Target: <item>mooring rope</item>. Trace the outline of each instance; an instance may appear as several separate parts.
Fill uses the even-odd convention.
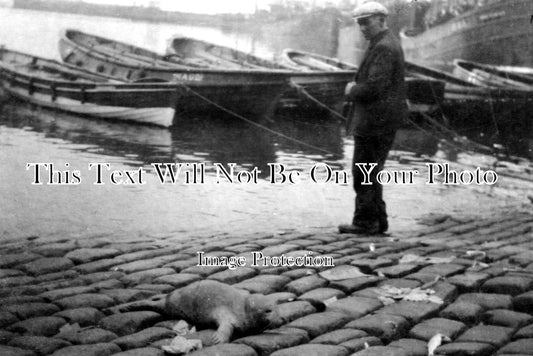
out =
[[[415,123],[413,119],[408,119],[411,125],[423,132],[438,139],[444,139],[444,143],[450,147],[470,153],[489,153],[493,155],[497,154],[493,148],[478,143],[458,134],[455,130],[449,128],[427,114],[422,112],[418,112],[440,135],[434,133],[426,129]],[[284,134],[269,128],[245,117],[214,102],[183,83],[178,83],[188,91],[201,99],[223,111],[259,128],[290,141],[321,152],[332,155],[336,155],[333,152],[307,143]],[[341,119],[346,122],[349,119],[332,109],[314,97],[301,86],[291,81],[290,85],[310,100],[328,111],[336,117]],[[431,88],[441,116],[443,120],[448,121],[445,115],[440,102],[433,88]],[[492,112],[492,119],[496,125],[494,112]],[[490,98],[491,103],[492,105],[492,98]],[[447,139],[447,135],[451,140]]]
[[[488,152],[494,154],[494,150],[490,147],[480,144],[465,137],[461,136],[455,131],[437,121],[430,116],[424,113],[420,112],[424,119],[437,128],[443,131],[452,137],[456,142],[461,141],[466,142],[475,147],[477,147],[486,153]],[[450,122],[444,113],[441,103],[436,94],[434,87],[430,85],[433,97],[438,106],[438,109],[442,119],[446,123]],[[496,124],[496,120],[492,108],[492,99],[489,92],[490,101],[492,117],[493,122],[496,127],[497,132],[499,132]],[[462,149],[468,152],[476,152],[464,147]],[[457,149],[458,147],[449,143],[448,144],[452,147]],[[424,128],[419,127],[417,127],[422,130]],[[427,129],[423,131],[427,133]]]
[[[416,128],[424,133],[429,135],[438,139],[444,139],[444,144],[454,149],[463,151],[469,153],[476,153],[480,152],[487,153],[494,153],[494,150],[492,148],[477,143],[456,133],[455,131],[448,128],[441,124],[436,120],[432,118],[428,115],[423,113],[420,113],[428,123],[432,124],[434,129],[440,133],[440,137],[438,134],[425,129],[421,126],[416,123],[413,119],[408,119],[409,123]],[[478,151],[477,151],[465,145],[470,145],[479,149]],[[446,133],[451,136],[451,140],[445,138]]]
[[[489,98],[489,106],[490,104],[492,122],[496,131],[495,135],[498,136],[499,136],[500,132],[498,127],[494,111],[493,101],[491,93],[489,88],[488,92]]]
[[[286,135],[282,133],[271,129],[267,127],[245,117],[216,103],[199,93],[194,90],[185,84],[179,82],[179,85],[183,87],[188,91],[201,99],[223,111],[236,117],[246,122],[251,125],[255,126],[273,134],[293,142],[307,147],[324,153],[332,155],[336,155],[336,154],[328,150],[315,146],[294,138]]]
[[[419,113],[430,123],[440,129],[442,134],[446,133],[452,137],[457,142],[466,142],[486,152],[495,152],[491,148],[477,143],[461,136],[453,130],[441,124],[436,120],[432,118],[428,115],[422,112]],[[346,122],[349,119],[329,107],[315,98],[301,86],[290,80],[290,85],[294,87],[297,91],[309,99],[330,112],[330,113]],[[449,122],[445,115],[440,102],[432,85],[430,86],[432,94],[436,103],[437,103],[441,117],[447,122]],[[416,128],[436,138],[443,138],[432,133],[418,125],[412,120],[408,119]],[[475,152],[463,146],[462,147],[447,141],[448,145],[454,148],[463,150],[469,152]]]
[[[333,115],[338,118],[339,118],[345,122],[349,120],[341,114],[336,111],[332,109],[328,106],[321,102],[310,94],[305,88],[291,80],[289,83],[289,85],[296,89],[299,94],[302,94],[307,98],[321,107],[325,109],[331,113]]]

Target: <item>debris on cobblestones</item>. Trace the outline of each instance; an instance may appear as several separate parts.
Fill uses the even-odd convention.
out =
[[[397,288],[389,285],[385,285],[380,287],[375,289],[375,290],[379,295],[378,299],[385,305],[393,304],[399,300],[403,300],[417,302],[429,302],[439,304],[444,304],[443,300],[439,297],[435,295],[435,291],[431,289],[409,288]]]
[[[182,336],[177,336],[171,340],[170,345],[166,346],[162,346],[162,350],[170,354],[183,355],[191,352],[197,350],[202,349],[202,341],[195,339],[191,340],[187,339]]]
[[[510,211],[488,218],[441,216],[435,215],[425,221],[426,227],[418,232],[384,237],[343,235],[321,230],[300,233],[227,236],[182,241],[171,236],[154,240],[145,237],[117,242],[110,236],[74,244],[67,239],[49,242],[38,237],[7,243],[0,247],[0,355],[73,355],[162,356],[171,354],[256,356],[325,355],[390,356],[497,355],[533,355],[533,216],[530,212]],[[190,324],[150,310],[120,312],[123,306],[155,296],[159,298],[201,280],[212,280],[231,285],[245,293],[261,293],[276,304],[281,322],[265,330],[256,330],[234,335],[230,343],[210,345],[213,330]],[[334,257],[335,266],[245,266],[230,270],[225,266],[197,266],[196,250],[218,256],[250,256],[255,250],[270,256],[302,256],[309,251]]]

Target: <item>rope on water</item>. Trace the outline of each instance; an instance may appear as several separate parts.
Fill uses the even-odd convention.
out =
[[[488,92],[489,98],[489,106],[490,104],[492,122],[496,131],[495,135],[498,136],[500,135],[499,127],[498,127],[495,115],[493,101],[491,93],[489,88]]]
[[[297,90],[298,94],[302,94],[307,98],[321,107],[325,109],[331,113],[333,115],[338,118],[339,118],[345,122],[349,120],[341,114],[334,110],[329,107],[311,95],[305,88],[291,80],[288,84]]]
[[[273,134],[293,142],[324,153],[327,154],[334,155],[336,154],[330,151],[307,143],[297,139],[293,138],[282,133],[271,129],[267,127],[245,117],[218,104],[192,89],[188,86],[182,83],[177,83],[183,87],[189,92],[201,99],[223,111],[236,117],[246,122],[251,125],[255,126]]]
[[[436,120],[426,113],[420,112],[421,116],[430,124],[432,124],[435,129],[440,129],[444,133],[449,134],[455,142],[459,142],[470,145],[479,149],[484,153],[488,153],[495,154],[494,150],[490,147],[480,144],[460,135],[455,131],[444,125],[437,120]],[[438,106],[438,110],[441,117],[446,124],[450,122],[444,113],[441,103],[435,91],[434,87],[430,84],[431,91],[435,101]],[[475,151],[469,149],[465,147],[460,147],[449,142],[446,142],[449,146],[454,148],[463,150],[471,153]],[[410,120],[411,124],[416,127],[420,130],[435,137],[439,138],[439,137],[424,129],[418,125],[412,120]],[[493,110],[492,113],[494,124],[496,124]],[[491,110],[492,108],[492,97],[491,100]]]
[[[496,153],[493,148],[480,144],[460,135],[455,131],[442,124],[428,114],[420,112],[421,116],[438,131],[441,135],[436,134],[426,129],[415,123],[413,119],[408,119],[413,126],[431,136],[441,139],[446,135],[452,138],[453,143],[445,139],[445,144],[456,149],[472,153],[479,152],[495,154]],[[240,119],[251,125],[255,126],[280,137],[309,148],[322,152],[326,154],[335,155],[333,152],[307,143],[271,129],[222,106],[202,95],[183,83],[178,84],[183,87],[189,92],[201,99],[223,111]],[[296,89],[299,94],[303,94],[307,98],[328,111],[335,116],[346,122],[348,119],[315,98],[310,94],[301,86],[291,81],[290,85]],[[432,87],[432,92],[439,107],[440,114],[444,120],[447,120],[436,94]]]
[[[420,113],[428,123],[432,124],[435,129],[440,129],[442,134],[446,133],[448,135],[452,137],[454,142],[463,143],[461,146],[446,141],[446,144],[454,148],[469,152],[473,152],[475,151],[464,146],[467,144],[472,146],[485,153],[489,152],[494,154],[494,149],[480,144],[468,139],[468,138],[461,136],[453,130],[440,123],[427,114],[420,112]],[[326,109],[334,115],[346,122],[348,119],[339,113],[333,110],[315,98],[310,94],[303,87],[292,81],[290,81],[290,85],[296,89],[298,93],[303,95],[320,106]],[[430,87],[436,103],[438,105],[440,114],[444,120],[448,122],[434,89],[432,85]],[[442,139],[443,137],[438,136],[416,124],[413,120],[409,119],[410,123],[418,129],[434,137]],[[494,113],[492,111],[493,120],[495,123]]]
[[[408,118],[409,123],[419,130],[437,139],[443,139],[446,145],[454,149],[471,153],[481,152],[484,153],[494,153],[493,149],[487,146],[482,145],[468,139],[468,138],[461,136],[454,131],[446,127],[428,115],[423,113],[420,113],[424,118],[437,132],[433,132],[425,129],[413,120]],[[446,138],[446,134],[449,138],[451,135],[451,141]],[[473,149],[477,147],[477,151]]]

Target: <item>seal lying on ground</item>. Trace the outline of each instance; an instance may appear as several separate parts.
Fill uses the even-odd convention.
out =
[[[250,294],[220,282],[206,280],[193,283],[188,286],[169,293],[166,297],[153,298],[148,300],[130,303],[118,310],[124,312],[136,310],[152,310],[174,318],[184,319],[193,325],[211,327],[215,325],[217,329],[213,336],[214,343],[224,343],[229,342],[234,332],[242,332],[265,329],[266,327],[280,323],[279,317],[276,311],[276,307],[265,295],[255,294]]]

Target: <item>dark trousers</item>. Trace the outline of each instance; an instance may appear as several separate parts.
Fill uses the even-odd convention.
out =
[[[356,193],[355,204],[355,211],[352,224],[356,225],[367,226],[381,221],[382,223],[387,220],[386,205],[383,199],[383,190],[382,185],[377,182],[376,177],[378,172],[383,170],[385,162],[395,137],[395,131],[377,136],[354,136],[354,149],[352,170],[353,176],[354,189]],[[377,163],[377,166],[371,171],[370,178],[371,185],[363,185],[364,178],[364,174],[354,163]]]

